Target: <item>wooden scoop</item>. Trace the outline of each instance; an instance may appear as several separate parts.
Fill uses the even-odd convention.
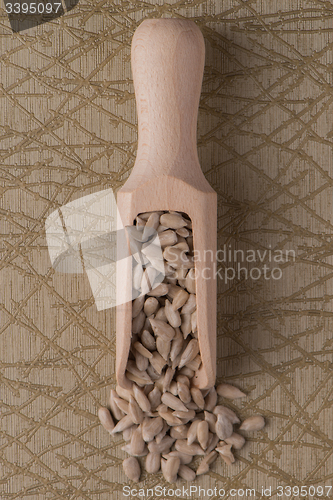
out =
[[[193,221],[193,247],[198,257],[195,263],[196,275],[198,341],[202,360],[202,365],[193,378],[193,384],[202,389],[213,387],[216,375],[216,280],[214,272],[216,268],[217,196],[203,175],[198,159],[196,143],[197,115],[203,74],[205,53],[204,40],[199,28],[191,20],[161,19],[144,20],[135,32],[132,42],[132,67],[137,106],[139,135],[137,156],[131,175],[117,194],[117,203],[121,220],[118,227],[132,225],[137,215],[143,212],[166,210],[185,212]],[[131,339],[132,303],[128,302],[117,306],[116,331],[116,373],[118,385],[128,389],[133,385],[125,376]],[[125,298],[132,286],[131,266],[128,259],[117,261],[117,292],[120,304],[122,294]]]

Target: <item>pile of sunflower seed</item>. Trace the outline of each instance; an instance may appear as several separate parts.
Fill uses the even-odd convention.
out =
[[[145,470],[149,473],[156,473],[161,470],[166,481],[172,484],[179,477],[192,482],[196,476],[207,473],[219,454],[228,466],[235,462],[233,450],[239,450],[245,445],[245,437],[234,430],[234,424],[242,431],[260,431],[266,423],[261,415],[251,416],[241,423],[236,413],[225,404],[225,400],[246,397],[244,393],[234,386],[225,383],[202,391],[192,384],[192,380],[201,363],[198,341],[196,314],[195,266],[193,255],[192,224],[186,214],[175,212],[153,212],[140,214],[136,219],[136,224],[129,229],[131,250],[134,258],[133,277],[132,326],[131,346],[125,376],[134,383],[131,390],[126,390],[118,386],[110,391],[110,410],[105,407],[98,408],[98,416],[103,426],[113,436],[121,432],[126,445],[121,448],[130,455],[123,463],[123,469],[128,478],[136,482],[140,480],[141,468],[138,458],[143,457]],[[190,467],[195,456],[203,457],[196,470]]]

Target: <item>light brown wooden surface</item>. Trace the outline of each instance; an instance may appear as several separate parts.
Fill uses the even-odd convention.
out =
[[[112,441],[97,420],[98,405],[107,403],[110,386],[115,385],[115,311],[97,312],[86,275],[55,274],[50,265],[44,227],[46,216],[65,203],[105,188],[120,188],[130,174],[137,150],[137,121],[130,63],[130,44],[134,31],[144,18],[177,17],[194,19],[204,36],[206,51],[205,68],[198,118],[198,155],[205,177],[218,194],[218,249],[230,244],[233,249],[294,249],[296,258],[280,266],[284,274],[280,280],[225,280],[223,272],[218,280],[217,311],[217,379],[235,384],[249,394],[246,399],[229,405],[243,418],[259,412],[268,421],[263,433],[253,434],[230,469],[217,461],[210,474],[198,478],[197,485],[206,488],[254,488],[259,499],[262,487],[272,487],[272,499],[278,500],[276,486],[332,485],[333,456],[332,381],[332,307],[333,287],[332,260],[333,209],[332,6],[330,2],[263,1],[243,2],[236,1],[115,3],[81,2],[65,18],[13,37],[6,15],[1,11],[0,43],[1,185],[0,350],[1,408],[0,499],[44,500],[48,499],[123,500],[122,442]],[[159,476],[144,476],[140,486],[165,485]],[[258,259],[243,266],[250,268],[264,266]],[[222,271],[238,262],[220,262]]]
[[[138,114],[138,151],[132,173],[123,187],[118,191],[117,202],[122,225],[132,225],[135,218],[141,212],[164,210],[174,210],[187,213],[192,220],[194,244],[196,252],[196,286],[198,335],[202,364],[194,378],[194,384],[201,388],[211,387],[215,384],[216,368],[216,282],[214,271],[216,264],[217,196],[204,177],[198,159],[196,142],[197,116],[204,65],[205,46],[202,33],[192,20],[145,20],[136,31],[132,43],[132,67]],[[132,288],[132,280],[123,278],[130,275],[131,259],[123,259],[118,255],[117,286],[118,302],[116,323],[117,339],[117,382],[126,388],[133,385],[125,376],[131,336],[132,302],[123,303],[122,297],[128,297]]]

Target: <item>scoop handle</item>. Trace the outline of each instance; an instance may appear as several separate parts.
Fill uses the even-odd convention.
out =
[[[204,68],[205,52],[204,40],[201,31],[193,21],[173,19],[152,19],[143,21],[133,36],[131,53],[133,75],[137,107],[139,136],[137,158],[133,171],[143,169],[148,176],[168,174],[186,179],[188,173],[191,178],[195,173],[203,177],[198,159],[196,143],[197,117]]]

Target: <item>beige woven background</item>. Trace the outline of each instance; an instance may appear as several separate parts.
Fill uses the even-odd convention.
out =
[[[256,498],[261,498],[261,486],[272,487],[272,498],[277,498],[277,486],[331,485],[333,476],[332,360],[333,230],[333,170],[332,159],[333,131],[333,4],[319,0],[231,1],[178,1],[160,2],[80,0],[79,5],[63,18],[34,29],[13,35],[5,12],[1,11],[0,95],[1,111],[1,231],[0,366],[1,386],[0,499],[70,499],[99,500],[124,498],[121,490],[126,481],[120,465],[124,455],[121,441],[112,442],[97,420],[97,407],[106,403],[110,387],[114,384],[115,344],[114,311],[97,312],[86,276],[55,273],[50,266],[44,230],[45,217],[64,203],[105,188],[121,186],[129,174],[135,158],[137,134],[135,105],[130,68],[130,41],[137,26],[146,17],[186,17],[196,20],[206,40],[206,62],[198,122],[198,149],[203,172],[218,194],[218,246],[229,245],[236,249],[294,249],[296,260],[285,263],[281,280],[219,280],[218,307],[218,376],[244,389],[249,397],[232,405],[242,418],[259,412],[267,418],[265,431],[252,434],[231,468],[217,462],[209,474],[197,480],[197,486],[226,488],[226,499],[230,488],[256,488]],[[152,486],[164,483],[160,475],[144,476],[141,485]]]

